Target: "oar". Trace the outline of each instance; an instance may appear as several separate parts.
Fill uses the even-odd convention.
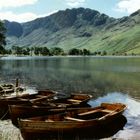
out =
[[[51,95],[50,95],[37,98],[28,100],[33,104],[36,102],[41,101],[47,99],[51,97],[54,97],[56,95],[55,94]]]

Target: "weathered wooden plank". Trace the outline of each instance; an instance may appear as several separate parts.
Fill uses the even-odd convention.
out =
[[[63,117],[67,120],[76,121],[84,121],[86,120],[76,118],[65,116],[67,117]]]

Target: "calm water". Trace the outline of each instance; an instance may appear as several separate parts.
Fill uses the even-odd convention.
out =
[[[140,123],[140,62],[140,57],[2,57],[0,60],[0,82],[3,83],[15,83],[15,79],[19,77],[20,84],[30,88],[43,89],[47,89],[47,88],[60,91],[69,94],[70,92],[79,91],[88,92],[94,96],[94,99],[89,102],[92,106],[96,106],[102,102],[122,102],[128,105],[128,109],[125,111],[124,115],[127,119],[127,123],[122,126],[123,130],[118,130],[113,133],[109,135],[103,137],[121,138],[126,139],[139,139]],[[3,127],[1,122],[0,128]],[[20,139],[20,137],[15,139],[16,140]]]

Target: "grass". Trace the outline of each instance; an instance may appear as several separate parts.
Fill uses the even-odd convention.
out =
[[[25,44],[24,45],[25,41],[28,47],[28,44],[33,45],[37,45],[39,41],[39,46],[46,46],[50,48],[54,47],[58,47],[63,48],[66,52],[71,49],[74,48],[81,48],[79,49],[85,48],[89,49],[91,52],[100,51],[106,51],[108,55],[117,52],[120,54],[128,53],[129,54],[135,53],[136,54],[140,54],[140,39],[139,41],[140,33],[140,28],[138,24],[134,26],[128,25],[130,26],[122,26],[118,24],[118,25],[106,30],[89,26],[77,30],[76,32],[74,28],[67,28],[59,31],[48,36],[44,36],[43,32],[40,33],[42,34],[38,34],[38,31],[34,32],[33,35],[31,34],[27,37],[31,39],[27,39],[26,37],[21,39],[19,46],[21,45],[24,46]],[[92,33],[92,37],[80,37],[79,35],[86,31],[86,32]]]

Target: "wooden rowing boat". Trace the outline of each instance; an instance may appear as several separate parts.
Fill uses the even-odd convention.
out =
[[[67,111],[64,113],[52,115],[43,116],[39,117],[34,117],[26,119],[20,119],[19,122],[20,131],[21,131],[23,138],[25,138],[25,139],[29,136],[35,134],[39,136],[41,134],[46,134],[52,132],[52,133],[65,132],[75,131],[85,129],[87,129],[91,127],[98,127],[98,126],[106,124],[114,120],[122,114],[126,108],[126,105],[125,105],[121,103],[113,103],[115,104],[107,103],[103,103],[99,106],[94,108],[76,108],[70,111]]]
[[[11,96],[0,96],[0,119],[5,119],[9,117],[9,111],[8,106],[11,105],[27,104],[32,104],[33,101],[40,101],[46,99],[44,100],[51,98],[55,95],[55,92],[50,90],[44,90],[42,91],[38,91],[38,93],[34,94],[23,94]]]
[[[125,129],[122,127],[124,127],[127,121],[126,117],[124,115],[120,115],[120,116],[114,119],[114,120],[102,125],[98,125],[97,127],[92,127],[80,129],[75,129],[72,131],[62,132],[64,131],[42,133],[39,136],[39,133],[28,133],[24,134],[24,140],[56,140],[60,140],[58,139],[65,140],[94,140],[105,139],[113,136],[119,131]]]
[[[92,95],[83,93],[82,94],[80,93],[72,93],[74,94],[70,94],[69,97],[61,98],[59,98],[51,100],[48,102],[48,100],[46,101],[44,100],[40,101],[36,101],[32,103],[35,105],[39,105],[44,106],[42,105],[46,106],[59,107],[74,107],[78,106],[79,107],[84,105],[88,103],[87,102],[92,98]]]
[[[0,95],[6,94],[9,93],[13,93],[15,88],[16,87],[12,84],[1,84],[0,87]]]
[[[9,95],[15,93],[19,92],[17,93],[23,93],[24,90],[25,92],[25,88],[17,85],[15,85],[11,83],[12,84],[1,84],[0,87],[0,95],[2,96],[3,95],[7,95],[8,94]]]
[[[13,105],[9,105],[10,119],[11,117],[12,123],[16,126],[18,126],[18,121],[16,121],[20,118],[25,118],[29,117],[38,116],[44,115],[48,113],[50,109],[54,109],[54,108],[59,110],[59,108],[64,108],[63,110],[65,111],[65,108],[75,107],[88,107],[87,101],[92,98],[92,96],[88,94],[80,94],[76,93],[78,94],[73,94],[68,97],[68,98],[55,99],[45,100],[47,99],[40,100],[36,99],[32,100],[32,104]],[[57,96],[58,95],[54,96],[56,98]]]
[[[17,128],[18,126],[18,119],[21,118],[26,118],[35,116],[39,116],[48,114],[48,113],[51,108],[50,106],[45,106],[47,107],[43,106],[39,106],[31,105],[24,104],[20,105],[9,105],[9,108],[10,118],[14,126],[15,125]]]

